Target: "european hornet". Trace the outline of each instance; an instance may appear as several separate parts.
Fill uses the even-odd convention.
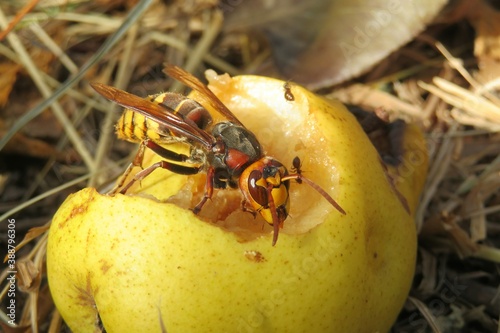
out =
[[[167,65],[163,72],[199,93],[201,103],[211,106],[224,120],[214,123],[212,115],[202,104],[181,94],[169,92],[144,99],[116,88],[99,83],[92,83],[91,86],[104,97],[126,108],[117,126],[118,135],[131,142],[141,143],[138,153],[122,178],[124,180],[134,165],[140,167],[145,148],[149,148],[165,159],[139,171],[128,184],[119,183],[115,192],[125,193],[134,182],[142,180],[159,167],[179,174],[191,175],[203,172],[207,174],[204,197],[193,209],[194,213],[199,213],[206,201],[212,197],[213,189],[239,188],[243,196],[242,208],[253,213],[258,212],[274,228],[273,245],[277,242],[279,230],[289,213],[289,192],[290,180],[296,180],[299,184],[304,182],[313,188],[341,213],[346,213],[331,196],[311,180],[303,176],[299,156],[294,159],[292,173],[280,162],[272,157],[266,155],[258,140],[216,96],[210,89],[195,77],[177,66]],[[177,142],[188,143],[190,150],[189,155],[179,154],[169,149],[168,145]],[[139,124],[133,120],[137,112],[147,119]]]

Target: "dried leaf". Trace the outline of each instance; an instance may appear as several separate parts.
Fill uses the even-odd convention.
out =
[[[458,225],[456,216],[448,216],[443,218],[442,225],[445,231],[449,233],[449,235],[453,240],[457,251],[459,255],[463,257],[467,257],[472,255],[478,250],[478,245],[472,241],[469,235]]]
[[[28,137],[18,131],[13,137],[2,151],[2,153],[5,153],[21,155],[44,159],[48,159],[54,156],[58,162],[69,163],[80,159],[78,155],[74,151],[70,150],[63,152],[59,151],[53,146],[41,140]],[[0,119],[0,138],[6,133],[6,127]]]
[[[16,264],[19,290],[23,292],[32,292],[38,290],[41,282],[41,273],[34,263],[28,259],[22,259]]]
[[[34,239],[38,237],[48,231],[50,227],[50,222],[40,227],[34,227],[29,230],[26,234],[23,240],[19,244],[16,248],[16,250],[18,250],[26,244],[30,242]]]
[[[0,63],[0,107],[4,107],[8,100],[9,96],[16,81],[18,73],[22,66],[8,62],[4,63]]]
[[[437,258],[429,252],[422,248],[418,250],[422,260],[421,268],[422,270],[422,279],[419,284],[417,289],[420,294],[426,296],[431,295],[436,290],[437,280]]]
[[[485,205],[491,197],[496,195],[498,193],[498,189],[500,185],[500,177],[498,177],[498,172],[494,172],[487,177],[486,177],[475,186],[471,190],[464,201],[463,209],[464,211],[463,215],[471,218],[470,232],[472,241],[476,242],[485,240],[487,236],[487,222],[486,217],[487,213]]]

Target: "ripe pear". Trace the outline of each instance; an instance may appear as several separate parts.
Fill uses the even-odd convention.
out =
[[[181,176],[160,168],[130,188],[126,195],[104,195],[89,187],[68,197],[54,217],[50,230],[47,252],[47,273],[54,302],[65,321],[74,332],[97,332],[102,325],[110,332],[388,332],[408,295],[414,272],[417,248],[414,215],[426,175],[427,157],[424,139],[417,127],[407,126],[402,143],[404,152],[397,167],[386,166],[356,119],[341,103],[322,98],[295,84],[258,76],[218,76],[211,74],[210,88],[246,126],[256,134],[267,153],[291,168],[294,156],[301,157],[303,174],[333,197],[346,213],[342,214],[328,203],[317,191],[306,184],[290,183],[290,215],[280,231],[278,243],[272,247],[272,228],[261,219],[241,210],[240,190],[218,190],[197,216],[191,211],[204,193],[205,175]],[[148,152],[142,162],[145,167],[160,158]],[[193,92],[190,96],[197,100],[199,93]]]

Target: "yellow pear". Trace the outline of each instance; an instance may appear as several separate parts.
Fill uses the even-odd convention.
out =
[[[68,326],[75,332],[97,332],[102,324],[108,332],[289,332],[388,332],[408,295],[414,272],[417,247],[413,217],[426,174],[427,158],[424,140],[418,128],[407,126],[403,140],[403,154],[398,167],[387,167],[353,115],[340,103],[322,98],[294,84],[257,76],[230,77],[210,75],[210,87],[228,108],[256,135],[268,154],[274,157],[290,168],[294,157],[300,157],[304,174],[334,198],[347,214],[341,214],[310,186],[292,181],[290,187],[290,214],[280,232],[276,245],[272,246],[273,231],[262,218],[241,210],[240,190],[215,190],[213,197],[196,216],[191,210],[204,193],[205,175],[183,176],[159,169],[131,187],[127,194],[104,195],[89,187],[70,196],[55,215],[49,234],[47,257],[48,279],[55,304]],[[147,152],[142,166],[148,166],[160,157]],[[199,100],[199,94],[195,92],[189,96]]]

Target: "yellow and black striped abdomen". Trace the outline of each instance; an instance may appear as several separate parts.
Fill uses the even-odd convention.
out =
[[[130,109],[125,109],[116,126],[116,130],[118,138],[136,143],[140,143],[146,139],[150,139],[158,143],[165,142],[165,143],[172,142],[184,141],[184,138],[179,137],[170,131],[166,125],[157,122],[146,117],[141,114]],[[158,95],[148,97],[149,100],[165,108],[165,112],[176,113],[184,119],[189,120],[191,124],[205,130],[212,122],[212,118],[208,111],[197,102],[182,95],[174,93],[163,93]]]
[[[130,142],[139,143],[149,138],[154,141],[161,140],[162,134],[159,133],[165,132],[159,130],[160,125],[156,122],[147,118],[139,113],[129,109],[125,109],[116,126],[116,132],[119,139],[122,139]]]

